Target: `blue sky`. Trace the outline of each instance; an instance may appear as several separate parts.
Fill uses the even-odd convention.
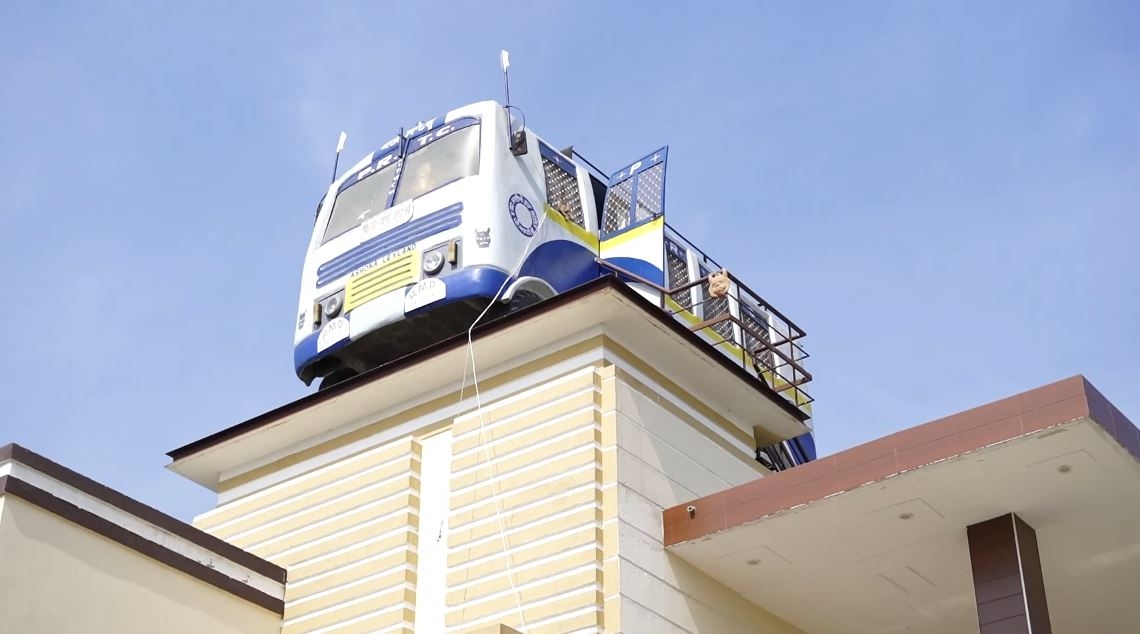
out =
[[[532,127],[555,143],[574,146],[607,171],[665,143],[670,145],[668,220],[807,330],[819,446],[826,453],[1073,374],[1084,373],[1124,411],[1140,421],[1140,269],[1136,252],[1140,215],[1140,5],[1124,2],[685,3],[75,2],[13,0],[0,6],[0,224],[6,352],[0,365],[0,444],[15,441],[184,520],[211,507],[212,494],[164,469],[167,451],[311,392],[293,374],[291,344],[300,271],[315,206],[327,183],[338,132],[350,132],[343,167],[406,124],[456,106],[501,95],[499,48],[511,50],[511,94]]]

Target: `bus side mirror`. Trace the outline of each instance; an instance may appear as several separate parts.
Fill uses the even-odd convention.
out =
[[[519,130],[513,134],[511,138],[510,149],[512,155],[517,156],[525,155],[528,151],[527,146],[527,140],[525,130]]]

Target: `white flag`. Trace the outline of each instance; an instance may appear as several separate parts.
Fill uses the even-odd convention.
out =
[[[503,72],[506,72],[510,65],[509,58],[509,52],[505,50],[501,50],[500,57],[501,67]]]
[[[347,137],[346,133],[342,131],[340,134],[336,150],[336,153],[340,153],[344,148]]]

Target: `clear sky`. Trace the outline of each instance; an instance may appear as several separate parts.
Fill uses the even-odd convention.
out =
[[[511,94],[532,127],[558,145],[573,145],[606,171],[669,143],[668,220],[807,330],[819,446],[823,454],[1080,372],[1140,422],[1140,48],[1140,3],[1091,1],[806,3],[460,2],[208,2],[7,0],[0,5],[0,261],[3,282],[0,444],[14,441],[185,520],[211,506],[213,494],[165,470],[167,451],[309,393],[292,372],[292,343],[300,270],[316,204],[329,180],[337,134],[350,133],[342,165],[353,163],[404,125],[466,103],[502,96],[499,48],[511,50]]]

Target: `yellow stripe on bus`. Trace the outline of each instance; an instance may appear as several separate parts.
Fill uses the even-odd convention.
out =
[[[603,248],[617,246],[633,240],[639,239],[647,234],[663,231],[664,219],[662,215],[660,217],[625,232],[606,239],[600,242]]]
[[[599,241],[596,235],[572,222],[559,212],[549,205],[545,205],[545,212],[548,218],[566,230],[584,243],[588,247],[597,252]]]

